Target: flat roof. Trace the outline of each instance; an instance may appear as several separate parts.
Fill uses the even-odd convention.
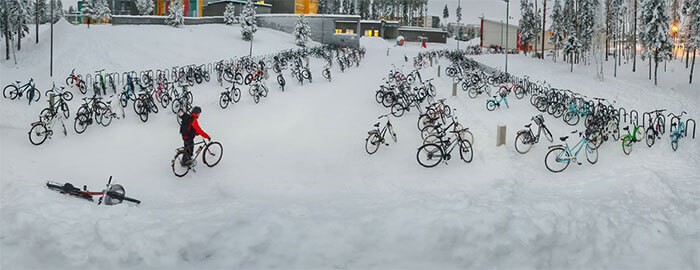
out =
[[[440,29],[434,28],[413,27],[399,27],[398,30],[401,31],[411,31],[430,32],[447,33],[447,32]]]
[[[238,0],[218,0],[214,1],[210,1],[203,5],[206,5],[219,3],[232,2],[242,4],[246,4],[247,2],[248,1]],[[272,7],[272,5],[270,4],[266,4],[254,3],[254,5],[259,6],[263,6]]]

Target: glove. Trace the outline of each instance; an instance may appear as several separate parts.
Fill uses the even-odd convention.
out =
[[[207,139],[210,143],[212,139],[211,136],[207,138]]]

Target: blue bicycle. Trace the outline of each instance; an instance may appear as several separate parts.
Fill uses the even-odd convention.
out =
[[[670,112],[668,116],[672,116],[674,117],[670,119],[674,119],[674,118],[678,119],[678,122],[676,123],[671,120],[670,133],[670,140],[671,146],[674,151],[676,151],[678,147],[678,141],[683,137],[685,137],[686,132],[686,128],[685,124],[681,121],[681,116],[687,112],[683,111],[680,115],[676,116],[675,114],[671,113]]]
[[[41,96],[41,91],[36,88],[34,84],[33,79],[30,79],[29,82],[21,86],[20,85],[21,81],[18,81],[14,84],[7,85],[3,90],[3,97],[13,100],[17,98],[21,98],[25,91],[30,105],[32,100],[39,101]]]
[[[556,173],[560,172],[567,168],[570,162],[576,162],[579,166],[581,163],[577,161],[577,156],[585,146],[586,158],[590,164],[595,164],[598,159],[598,151],[593,142],[590,141],[586,138],[591,134],[587,129],[584,137],[584,132],[573,131],[572,134],[578,133],[581,138],[577,144],[571,149],[566,141],[570,136],[560,137],[560,140],[565,143],[563,144],[549,146],[550,151],[547,154],[545,158],[545,165],[549,171]]]
[[[503,91],[501,91],[500,95],[500,99],[498,99],[498,96],[493,96],[493,99],[491,99],[487,100],[486,105],[487,110],[492,111],[498,106],[499,107],[502,102],[505,103],[506,107],[510,108],[509,107],[506,97],[507,93]]]

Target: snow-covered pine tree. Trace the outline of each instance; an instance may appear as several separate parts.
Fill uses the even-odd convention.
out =
[[[317,3],[317,13],[320,14],[326,14],[328,13],[327,10],[328,7],[327,0],[318,0]]]
[[[168,15],[166,19],[166,23],[171,26],[175,27],[179,27],[183,25],[184,25],[184,7],[181,0],[175,0],[170,3]]]
[[[53,17],[54,15],[52,22],[55,23],[62,18],[63,18],[63,14],[62,3],[60,0],[54,0],[53,2],[54,6],[53,13],[54,11]],[[50,21],[51,15],[51,10],[52,9],[48,8],[45,12],[46,22]],[[50,0],[49,3],[51,2]]]
[[[3,0],[9,2],[9,18],[10,32],[15,36],[17,36],[17,50],[21,50],[21,40],[29,31],[28,23],[32,21],[30,7],[28,1],[22,0]]]
[[[700,48],[700,0],[685,0],[683,7],[682,12],[686,19],[686,26],[684,27],[685,37],[685,45],[688,51],[686,55],[686,69],[688,66],[688,57],[692,51],[692,63],[690,71],[689,79],[689,83],[692,83],[694,67],[698,48]]]
[[[669,27],[669,17],[665,0],[645,0],[642,4],[642,9],[640,15],[640,32],[639,39],[643,49],[643,56],[650,57],[654,60],[655,65],[654,70],[654,82],[657,86],[658,63],[670,59],[672,52],[673,43],[670,38]]]
[[[447,5],[445,5],[443,11],[443,19],[447,20],[445,19],[449,18],[449,11]],[[377,1],[379,0],[374,0]]]
[[[594,33],[595,21],[595,11],[599,8],[599,4],[598,0],[579,0],[578,3],[577,15],[578,37],[581,47],[582,52],[590,51],[593,37]]]
[[[106,0],[96,0],[95,3],[95,18],[100,22],[105,22],[111,18],[111,11],[108,4]]]
[[[154,6],[153,0],[136,0],[135,4],[140,15],[148,15],[152,13],[153,12]]]
[[[562,16],[562,10],[560,0],[555,0],[550,17],[551,25],[550,29],[552,33],[550,40],[554,46],[555,53],[553,59],[555,63],[558,50],[562,45],[564,37],[564,30],[563,28],[565,23]]]
[[[462,19],[462,10],[461,6],[458,6],[456,10],[456,16],[458,24],[461,23]]]
[[[224,16],[224,21],[227,25],[231,25],[236,23],[237,21],[237,19],[235,15],[235,4],[231,3],[228,3],[225,8],[225,10],[223,14]]]
[[[81,11],[81,15],[87,20],[87,24],[88,28],[89,28],[91,21],[91,20],[95,19],[95,10],[92,5],[91,2],[92,1],[84,1],[83,4]]]
[[[519,34],[521,42],[523,42],[525,55],[527,55],[528,45],[535,41],[538,31],[538,22],[534,13],[532,4],[527,1],[529,0],[521,0],[521,18],[519,22]]]
[[[46,2],[46,0],[32,0],[28,3],[30,3],[31,13],[34,18],[37,14],[39,16],[39,20],[40,24],[44,24],[44,23],[48,22],[48,14],[50,11],[48,6]]]
[[[241,25],[241,33],[243,40],[247,41],[253,39],[254,35],[257,30],[256,14],[253,0],[248,0],[240,15],[239,21]]]
[[[361,17],[363,19],[370,19],[370,0],[358,0],[358,8],[357,6],[358,13]]]
[[[298,19],[294,28],[293,33],[294,36],[296,41],[296,44],[301,47],[306,47],[310,37],[310,28],[304,14],[301,14]]]

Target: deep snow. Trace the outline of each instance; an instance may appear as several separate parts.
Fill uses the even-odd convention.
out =
[[[457,159],[429,170],[419,166],[414,157],[421,138],[416,128],[416,111],[393,120],[399,141],[369,157],[363,150],[366,133],[386,109],[375,102],[373,95],[392,64],[411,66],[402,59],[423,50],[411,42],[404,48],[394,48],[392,43],[374,38],[362,38],[368,56],[360,66],[343,72],[333,69],[333,82],[322,81],[320,61],[312,61],[315,82],[301,86],[289,80],[284,93],[270,80],[271,94],[256,105],[245,92],[241,101],[222,111],[217,104],[221,88],[214,82],[193,87],[195,103],[204,109],[200,125],[224,146],[224,158],[216,168],[198,167],[198,171],[180,179],[171,174],[170,161],[181,143],[173,114],[161,112],[142,124],[128,106],[126,118],[106,128],[92,126],[83,134],[56,135],[38,148],[28,143],[27,132],[41,107],[5,100],[0,101],[0,242],[0,266],[4,268],[234,268],[403,268],[422,269],[509,268],[700,268],[700,198],[698,141],[684,138],[678,152],[672,152],[666,137],[650,148],[638,143],[631,156],[625,156],[617,143],[607,142],[601,147],[598,164],[571,165],[563,174],[549,174],[543,163],[547,143],[541,142],[526,155],[518,155],[513,148],[513,134],[538,113],[526,100],[510,99],[511,108],[486,112],[484,96],[471,100],[463,92],[447,101],[475,135],[475,159],[468,165]],[[217,26],[186,27],[181,29],[153,26],[137,31],[125,26],[112,26],[105,34],[89,35],[82,29],[65,28],[72,34],[85,36],[83,43],[97,42],[108,54],[84,46],[81,60],[72,61],[67,49],[55,64],[65,69],[57,77],[59,83],[73,66],[99,66],[121,71],[211,61],[226,57],[223,48],[247,53],[247,43],[237,42],[238,28],[227,39],[210,33],[227,33]],[[618,99],[620,105],[641,110],[665,108],[675,112],[686,109],[692,118],[697,116],[697,93],[670,86],[662,79],[659,89],[632,76],[598,83],[585,72],[566,73],[569,67],[513,55],[508,70],[580,92]],[[127,194],[143,201],[141,205],[98,206],[44,189],[45,180],[67,181],[99,190],[110,175],[126,187]],[[174,31],[232,42],[233,46],[213,45],[202,50],[162,51],[159,46],[144,52],[135,48],[114,49],[127,32],[162,45],[179,42],[196,46],[200,42],[173,35]],[[17,70],[7,61],[0,62],[1,84],[46,72],[46,63],[29,56]],[[269,36],[267,52],[294,47],[292,37],[263,29]],[[546,123],[555,137],[567,135],[573,128],[546,114]],[[507,146],[495,147],[496,124],[508,125]],[[451,80],[444,76],[434,80],[440,96],[450,96]],[[502,55],[476,56],[477,60],[496,67]],[[436,66],[423,71],[423,78],[436,77]],[[45,78],[36,83],[43,90],[51,83]],[[43,38],[35,53],[47,52]],[[32,52],[33,43],[27,42],[25,53]],[[79,97],[70,104],[74,113]],[[446,47],[429,43],[429,49]]]

